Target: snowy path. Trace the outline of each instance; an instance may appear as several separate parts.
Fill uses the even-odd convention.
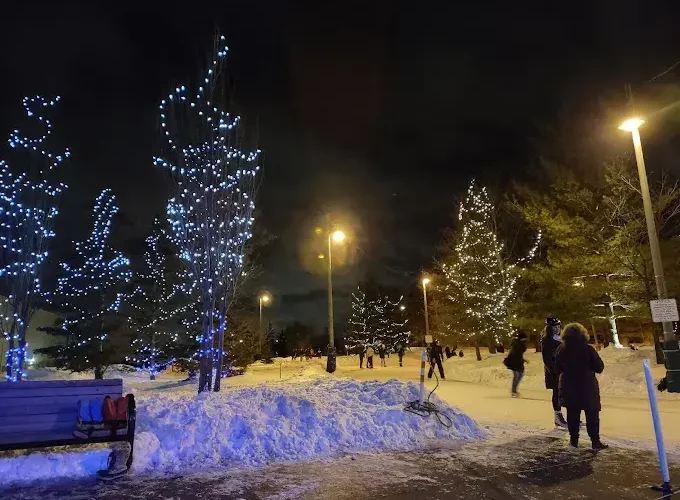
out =
[[[560,437],[551,433],[537,435],[515,434],[509,438],[493,438],[490,442],[462,444],[448,448],[435,447],[430,450],[408,453],[363,454],[330,460],[285,464],[260,468],[234,469],[197,475],[175,476],[128,476],[112,483],[101,484],[89,479],[18,488],[3,492],[3,500],[59,500],[72,499],[131,500],[153,498],[180,500],[206,499],[215,500],[369,500],[382,499],[413,500],[426,498],[447,500],[464,499],[510,500],[552,498],[571,500],[594,498],[601,500],[654,500],[662,498],[648,488],[659,479],[654,456],[648,452],[626,449],[611,449],[596,455],[585,449],[574,450],[568,447]],[[680,467],[672,466],[672,476],[680,477]]]

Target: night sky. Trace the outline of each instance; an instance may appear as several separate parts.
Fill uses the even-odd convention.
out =
[[[537,154],[534,144],[566,114],[586,117],[599,96],[624,95],[624,84],[640,85],[680,58],[680,17],[672,2],[639,1],[529,2],[307,2],[193,2],[12,2],[0,15],[1,68],[0,127],[3,136],[22,123],[21,96],[62,94],[63,102],[53,120],[59,139],[74,151],[64,176],[70,187],[64,199],[55,252],[65,256],[71,239],[81,239],[89,229],[89,210],[99,189],[112,188],[121,204],[118,243],[129,247],[148,230],[154,215],[162,214],[170,189],[164,174],[152,166],[151,158],[157,142],[157,104],[171,86],[197,78],[208,56],[214,31],[219,28],[229,43],[231,98],[264,153],[264,177],[258,197],[257,226],[275,238],[260,253],[261,272],[251,289],[268,288],[276,298],[271,316],[280,324],[297,319],[323,326],[326,317],[324,264],[315,257],[321,249],[313,230],[323,212],[330,209],[352,232],[351,242],[338,256],[336,287],[338,325],[343,324],[349,294],[357,281],[369,275],[405,290],[432,261],[443,230],[450,222],[461,191],[473,175],[501,194],[510,179],[531,177]]]

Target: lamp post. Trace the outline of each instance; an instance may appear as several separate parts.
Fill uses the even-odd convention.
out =
[[[263,305],[268,304],[272,297],[266,292],[259,295],[259,315],[260,337],[260,351],[262,355],[263,347],[264,334],[263,325]]]
[[[646,122],[640,118],[632,118],[625,121],[619,126],[620,130],[631,132],[635,153],[648,234],[658,299],[667,299],[667,291],[657,233],[655,224],[653,207],[650,194],[639,132],[639,127]],[[669,392],[680,392],[680,351],[673,330],[672,322],[662,322],[664,337],[664,353],[667,376],[668,388]]]
[[[341,243],[345,240],[345,233],[339,230],[333,231],[329,229],[327,236],[328,251],[327,268],[328,307],[328,330],[329,342],[327,356],[327,365],[326,369],[328,373],[333,373],[336,368],[336,356],[334,344],[334,317],[333,304],[332,281],[332,242]],[[323,259],[323,254],[318,256]]]
[[[428,311],[428,307],[426,287],[430,283],[431,279],[427,278],[423,278],[422,283],[423,290],[424,306],[425,327],[425,331],[426,339],[429,335],[429,326]]]

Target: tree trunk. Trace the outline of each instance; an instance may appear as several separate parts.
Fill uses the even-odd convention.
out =
[[[538,333],[535,333],[536,340],[535,343],[535,352],[538,353],[542,352],[541,334],[537,332]]]
[[[220,326],[218,338],[217,354],[216,369],[216,374],[215,378],[213,392],[220,392],[220,386],[222,374],[223,357],[224,343],[224,337],[226,326],[226,314],[225,317],[220,323]]]
[[[610,324],[611,336],[614,347],[619,348],[623,347],[620,342],[619,339],[616,321],[614,314],[614,307],[611,301],[608,305],[610,311],[610,315],[608,316],[608,320]]]
[[[156,380],[156,376],[155,373],[150,373],[150,380],[152,381]]]
[[[592,318],[590,320],[592,332],[593,332],[594,340],[597,350],[601,349],[600,348],[599,341],[597,334],[597,332],[594,321]]]
[[[204,307],[204,317],[200,347],[199,381],[198,392],[210,391],[211,387],[213,366],[213,360],[212,351],[214,338],[212,334],[213,318],[213,312],[212,308]]]
[[[104,368],[101,366],[95,366],[94,375],[95,373],[95,378],[96,380],[100,380],[104,378]]]
[[[477,361],[481,361],[482,359],[480,349],[479,341],[476,337],[475,339],[475,349]]]

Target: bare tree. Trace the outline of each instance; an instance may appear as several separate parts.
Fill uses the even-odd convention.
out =
[[[24,98],[23,103],[27,115],[37,120],[39,125],[45,128],[43,135],[28,139],[15,129],[9,139],[9,146],[16,150],[26,150],[26,160],[20,161],[21,174],[15,174],[6,161],[0,161],[0,278],[2,285],[5,330],[4,337],[8,344],[5,364],[7,381],[21,381],[23,377],[23,367],[27,352],[26,330],[34,313],[37,309],[43,293],[40,278],[43,264],[48,255],[48,241],[54,237],[53,222],[58,213],[58,202],[61,194],[67,186],[53,179],[56,169],[70,154],[68,149],[59,154],[48,153],[45,143],[50,135],[52,126],[51,121],[42,114],[46,109],[54,106],[60,99],[49,100],[42,97]]]
[[[160,120],[162,136],[165,142],[162,153],[154,159],[155,164],[166,169],[174,179],[177,190],[176,195],[168,201],[167,211],[171,238],[188,270],[187,294],[197,297],[201,326],[198,342],[200,363],[199,392],[212,390],[219,391],[228,307],[242,276],[245,246],[252,234],[254,203],[257,181],[259,150],[248,152],[242,150],[244,134],[240,126],[241,117],[232,115],[222,109],[222,93],[227,49],[224,36],[216,36],[213,54],[204,78],[194,87],[178,86],[160,104]],[[214,387],[211,380],[216,370]]]

